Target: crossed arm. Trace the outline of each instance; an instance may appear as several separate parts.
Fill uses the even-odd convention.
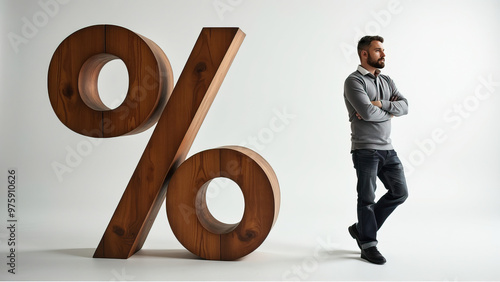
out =
[[[387,100],[383,100],[371,101],[363,86],[363,82],[358,78],[350,77],[345,81],[345,96],[346,102],[351,118],[357,118],[360,120],[375,122],[380,122],[388,120],[395,116],[399,116],[407,114],[408,110],[408,104],[406,99],[401,95],[392,81],[390,79],[391,89],[390,98]]]
[[[371,101],[371,103],[372,105],[377,107],[381,109],[382,109],[382,102],[380,101]],[[395,95],[391,97],[389,101],[397,101],[398,97],[398,96]],[[356,112],[355,113],[356,117],[360,120],[364,119]],[[392,114],[390,114],[390,118],[392,118],[395,116]]]

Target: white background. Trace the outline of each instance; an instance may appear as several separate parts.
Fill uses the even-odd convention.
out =
[[[500,217],[498,108],[500,103],[499,45],[500,1],[297,1],[204,0],[190,1],[40,1],[0,0],[1,57],[0,128],[0,226],[7,226],[7,169],[18,169],[17,208],[17,266],[15,275],[8,274],[6,264],[8,229],[0,228],[0,279],[7,280],[391,280],[500,280],[498,264]],[[49,102],[47,90],[47,71],[52,54],[62,40],[77,30],[95,24],[111,24],[123,26],[156,42],[168,56],[177,79],[202,28],[214,26],[239,26],[247,35],[191,148],[190,155],[205,149],[234,144],[242,144],[257,151],[272,165],[280,182],[282,201],[278,221],[264,243],[253,253],[235,262],[216,262],[197,259],[178,243],[169,228],[164,208],[160,211],[143,249],[128,260],[104,260],[91,257],[152,132],[105,140],[90,139],[70,131],[56,117]],[[379,34],[385,37],[386,67],[383,72],[391,76],[400,90],[409,100],[410,114],[393,120],[393,143],[405,166],[410,193],[408,201],[393,214],[379,234],[379,248],[389,262],[383,266],[371,265],[359,259],[359,251],[346,230],[356,220],[355,177],[350,154],[350,130],[343,98],[343,81],[359,64],[354,49],[358,39],[365,34]],[[221,181],[211,192],[218,214],[237,215],[238,205],[234,187]],[[101,90],[104,94],[127,82],[127,76],[116,62],[103,70]],[[66,161],[68,152],[87,146],[77,165]],[[273,131],[270,123],[280,116],[276,112],[289,113],[289,118]],[[59,175],[53,168],[55,163],[68,166],[71,171]],[[21,44],[11,42],[14,35],[24,38]],[[117,100],[124,90],[110,96],[111,101]],[[259,141],[257,146],[248,142],[253,138]]]

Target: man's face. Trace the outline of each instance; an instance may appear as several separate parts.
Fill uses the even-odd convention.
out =
[[[378,69],[384,68],[385,64],[385,55],[383,45],[380,41],[372,41],[370,45],[367,53],[368,53],[367,61],[368,65],[369,65],[375,68],[380,68]]]

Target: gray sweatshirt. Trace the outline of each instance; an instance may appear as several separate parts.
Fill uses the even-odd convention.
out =
[[[393,149],[390,138],[391,128],[391,120],[392,116],[400,116],[408,114],[408,102],[397,89],[394,83],[390,77],[379,73],[375,76],[359,65],[358,70],[349,75],[344,84],[344,97],[351,125],[351,150],[363,149],[389,150]],[[382,108],[373,105],[370,101],[377,101],[381,101]],[[360,121],[356,116],[356,112],[363,118]]]

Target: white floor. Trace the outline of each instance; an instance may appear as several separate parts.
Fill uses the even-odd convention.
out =
[[[499,258],[500,244],[496,239],[499,230],[500,222],[494,219],[484,219],[442,220],[446,214],[411,214],[411,209],[401,209],[400,213],[380,231],[379,248],[389,261],[383,266],[369,264],[361,259],[355,241],[350,238],[347,232],[348,222],[340,222],[323,229],[319,227],[313,232],[303,229],[277,224],[263,245],[251,254],[237,261],[226,262],[201,260],[190,253],[176,241],[163,218],[164,214],[160,214],[143,249],[127,260],[107,259],[93,259],[92,256],[102,231],[81,228],[82,222],[75,222],[72,228],[49,223],[41,224],[25,221],[19,223],[16,275],[8,274],[5,263],[1,264],[0,280],[97,280],[102,281],[165,280],[321,280],[427,281],[500,280]],[[310,227],[321,226],[321,222],[312,220]],[[402,218],[412,218],[403,222]]]

